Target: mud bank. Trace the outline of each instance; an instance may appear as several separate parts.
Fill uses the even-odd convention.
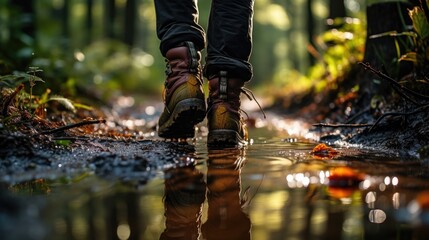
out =
[[[327,143],[346,145],[361,148],[375,150],[388,155],[392,154],[404,158],[413,158],[428,159],[429,133],[429,117],[426,113],[422,113],[415,116],[404,118],[400,118],[390,119],[377,125],[371,129],[371,127],[368,127],[356,129],[347,129],[349,128],[335,130],[330,127],[322,130],[320,141]]]
[[[5,183],[12,184],[35,179],[57,179],[63,177],[68,178],[84,172],[94,173],[99,176],[105,178],[115,178],[124,181],[137,181],[143,183],[155,175],[157,171],[173,166],[179,166],[188,164],[193,161],[194,146],[185,142],[181,143],[177,142],[168,142],[157,140],[126,141],[116,140],[95,139],[79,140],[75,141],[66,147],[57,145],[47,144],[41,141],[37,143],[32,139],[27,136],[22,135],[8,136],[0,136],[3,141],[2,147],[0,151],[0,182]]]

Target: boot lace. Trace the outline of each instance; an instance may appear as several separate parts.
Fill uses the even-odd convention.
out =
[[[258,106],[260,110],[264,117],[264,119],[266,119],[266,115],[263,109],[259,103],[251,90],[247,88],[243,87],[242,86],[241,91],[242,93],[247,96],[250,101],[254,100]],[[249,118],[248,114],[245,111],[241,110],[241,112],[245,113],[245,115]]]

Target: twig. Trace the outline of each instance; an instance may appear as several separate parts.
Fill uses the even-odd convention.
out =
[[[81,136],[77,137],[73,137],[69,136],[70,137],[55,137],[51,139],[55,141],[62,140],[68,140],[72,141],[81,140],[87,140],[91,139],[89,137]]]
[[[402,113],[400,112],[394,112],[386,113],[381,116],[377,119],[375,123],[371,124],[333,124],[323,123],[313,124],[314,127],[322,127],[341,128],[356,128],[371,127],[368,131],[372,131],[376,125],[378,125],[385,117],[390,116],[409,116],[423,111],[427,109],[429,109],[429,104],[416,108],[414,111]]]
[[[350,119],[348,119],[346,123],[349,124],[351,123],[357,118],[370,110],[370,107],[366,107],[365,109],[352,116]]]
[[[373,124],[336,124],[320,123],[316,123],[318,124],[313,124],[313,126],[318,127],[323,127],[340,128],[361,128],[373,126]]]
[[[370,71],[383,79],[388,80],[391,84],[393,89],[401,96],[406,100],[410,101],[412,103],[417,106],[421,106],[423,104],[418,103],[418,102],[411,98],[406,94],[404,92],[402,89],[405,88],[392,78],[390,77],[382,71],[377,70],[372,67],[369,63],[359,63],[367,69],[371,70]]]
[[[429,110],[429,104],[419,107],[411,112],[399,113],[401,112],[394,112],[386,113],[379,117],[373,125],[369,130],[370,131],[372,131],[375,126],[378,125],[381,120],[388,116],[407,116],[415,114],[423,111],[428,108]]]
[[[423,95],[412,90],[403,86],[396,81],[394,79],[380,71],[375,69],[368,63],[365,63],[361,62],[358,64],[362,65],[365,68],[369,70],[376,75],[388,81],[393,85],[397,87],[401,90],[405,91],[414,96],[422,99],[429,100],[429,96],[425,95]]]
[[[104,123],[107,121],[103,119],[100,120],[91,120],[83,121],[81,122],[68,125],[57,128],[44,131],[43,131],[38,134],[51,134],[67,130],[73,128],[80,127],[86,125],[95,124]]]
[[[417,102],[401,91],[400,87],[396,86],[397,85],[392,85],[392,88],[401,96],[406,100],[410,101],[412,103],[417,106],[422,106],[422,104]]]

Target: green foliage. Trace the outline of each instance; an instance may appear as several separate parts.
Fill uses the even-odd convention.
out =
[[[44,82],[40,77],[26,73],[21,72],[17,72],[8,75],[0,76],[0,88],[4,87],[13,88],[17,87],[20,84],[34,82],[32,83],[39,82]]]
[[[19,13],[17,9],[11,9],[9,1],[0,1],[0,65],[7,62],[9,71],[2,74],[9,74],[14,70],[24,71],[27,66],[37,66],[44,70],[42,78],[46,81],[45,86],[68,97],[78,94],[103,100],[122,93],[159,94],[164,80],[164,60],[159,51],[159,41],[156,35],[156,20],[153,1],[147,0],[138,1],[135,35],[135,46],[127,46],[120,43],[124,36],[124,8],[126,1],[118,1],[115,6],[115,18],[109,19],[106,7],[109,2],[99,1],[92,1],[92,15],[88,16],[88,1],[61,1],[41,0],[33,1],[35,14],[32,19],[36,36],[32,37],[22,31],[21,25],[27,22],[29,18]],[[280,1],[268,0],[255,2],[254,28],[253,35],[255,43],[252,54],[252,62],[254,69],[254,78],[251,83],[267,86],[291,85],[299,89],[306,88],[312,84],[311,80],[300,75],[308,71],[309,57],[306,51],[308,29],[305,21],[307,13],[306,9],[307,1]],[[311,28],[315,35],[325,28],[324,19],[326,18],[328,9],[324,1],[314,1],[312,5],[314,21]],[[210,11],[211,1],[199,1],[200,25],[206,28]],[[34,93],[39,94],[44,91],[35,86]],[[355,7],[364,0],[353,1]],[[114,33],[106,32],[109,25]],[[300,84],[296,84],[298,77]]]
[[[346,18],[345,22],[338,28],[331,29],[322,34],[318,39],[319,46],[318,61],[310,70],[308,77],[313,80],[313,82],[316,92],[320,92],[326,88],[336,89],[337,85],[350,70],[352,66],[363,59],[365,43],[365,24],[357,19]]]
[[[162,85],[163,76],[158,76],[151,68],[154,62],[154,57],[150,54],[140,49],[131,49],[126,45],[118,41],[108,40],[102,40],[94,42],[80,50],[74,50],[73,52],[61,50],[59,46],[53,46],[50,51],[40,50],[32,62],[33,65],[44,68],[44,78],[47,79],[47,86],[53,90],[65,93],[65,95],[73,96],[77,94],[76,89],[82,89],[94,96],[103,100],[107,100],[118,93],[159,93]],[[160,81],[154,81],[154,79],[160,79]]]
[[[365,46],[366,28],[365,22],[355,18],[341,18],[332,20],[332,26],[337,26],[336,28],[332,28],[322,33],[316,40],[316,46],[309,46],[308,48],[311,54],[316,58],[316,62],[309,70],[306,76],[299,73],[285,70],[278,73],[279,77],[274,76],[274,81],[275,89],[271,89],[276,95],[285,96],[290,93],[306,93],[310,92],[318,93],[325,90],[333,90],[337,89],[338,85],[351,70],[354,65],[363,59]],[[283,81],[283,85],[279,84],[285,78],[292,81]]]
[[[51,89],[46,89],[44,93],[39,96],[32,94],[32,89],[38,81],[43,83],[46,82],[39,77],[34,74],[42,71],[36,67],[30,67],[27,73],[18,72],[10,75],[0,76],[0,88],[2,91],[2,102],[10,96],[12,96],[14,89],[18,88],[22,84],[28,84],[29,94],[24,90],[19,90],[19,94],[16,94],[18,104],[17,108],[22,109],[27,109],[32,112],[36,112],[38,108],[39,109],[44,107],[48,102],[57,102],[70,111],[75,112],[77,108],[91,109],[91,107],[83,104],[75,103],[71,100],[65,97],[58,95],[51,95]]]
[[[153,56],[142,50],[138,49],[129,50],[129,47],[117,41],[99,41],[93,43],[84,49],[79,54],[85,58],[75,63],[75,74],[72,75],[78,82],[82,82],[86,85],[95,85],[97,88],[105,90],[102,92],[111,92],[120,89],[127,92],[133,92],[139,89],[149,92],[157,92],[160,88],[160,82],[152,79],[152,73],[150,69],[154,61]]]
[[[409,10],[409,14],[411,18],[413,23],[413,27],[416,32],[421,39],[425,39],[429,37],[429,24],[425,14],[422,8],[420,7],[415,7],[411,10]]]
[[[59,14],[64,6],[62,2],[38,1],[34,3],[36,15],[30,16],[21,12],[6,1],[0,1],[0,75],[10,75],[15,71],[25,71],[28,65],[44,69],[42,76],[46,82],[43,88],[35,86],[34,90],[36,94],[44,92],[44,88],[49,88],[66,96],[72,96],[76,94],[81,94],[89,96],[96,96],[97,100],[107,100],[111,97],[121,92],[132,93],[159,93],[164,79],[163,71],[158,66],[154,68],[154,57],[149,53],[142,50],[138,47],[134,48],[121,43],[119,39],[115,40],[106,39],[103,32],[102,12],[103,2],[94,3],[94,24],[92,30],[86,29],[85,16],[81,11],[85,8],[85,2],[76,2],[70,3],[70,17],[67,24]],[[23,31],[23,26],[31,22],[38,34],[34,37]],[[148,34],[142,37],[145,46],[149,46],[147,39],[156,38],[156,34]],[[20,76],[14,73],[22,82],[28,82],[28,75]],[[0,81],[1,86],[8,85],[11,78],[7,81]],[[144,1],[145,6],[154,4],[149,1]],[[63,29],[66,23],[71,29]],[[159,61],[164,68],[163,58]],[[144,25],[151,26],[146,21]],[[119,34],[123,29],[117,29]],[[122,11],[118,5],[118,12]],[[153,27],[155,25],[153,17]]]
[[[71,142],[71,140],[57,140],[54,142],[58,145],[66,147],[70,146]]]
[[[405,32],[412,35],[413,45],[412,50],[408,52],[401,56],[400,61],[409,61],[413,62],[416,67],[417,74],[425,75],[429,74],[429,26],[428,18],[422,8],[423,7],[415,7],[411,10],[409,10],[409,15],[412,21],[413,25],[413,32]],[[426,1],[426,4],[429,5],[429,1]]]
[[[18,66],[26,66],[30,60],[33,54],[34,39],[22,30],[22,26],[30,22],[32,20],[27,16],[22,14],[5,1],[6,3],[0,2],[0,75],[8,74],[9,73]],[[19,68],[17,69],[23,70],[23,68]]]

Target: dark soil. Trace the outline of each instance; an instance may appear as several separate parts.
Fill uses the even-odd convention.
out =
[[[290,96],[284,99],[279,99],[270,110],[287,115],[292,118],[300,118],[313,124],[322,123],[328,125],[348,124],[351,126],[335,127],[315,127],[311,130],[321,135],[320,141],[331,144],[354,145],[359,148],[376,150],[390,154],[394,154],[407,158],[427,158],[429,145],[429,106],[422,111],[411,114],[402,114],[414,112],[418,107],[403,97],[384,79],[373,81],[378,77],[359,65],[355,65],[347,76],[337,80],[338,86],[334,89],[327,89],[318,93],[311,91],[301,94]],[[427,95],[427,85],[414,87],[420,94]],[[416,98],[414,99],[423,106],[429,105],[428,100]],[[387,113],[393,113],[397,115],[384,117],[376,124],[377,120]],[[359,91],[351,90],[359,84]],[[361,124],[370,124],[366,127],[355,126]]]
[[[178,166],[188,164],[193,160],[194,146],[187,143],[169,142],[154,140],[121,140],[90,138],[85,140],[76,140],[67,147],[37,140],[24,135],[0,135],[0,140],[2,147],[0,151],[0,182],[13,184],[34,179],[56,179],[62,177],[72,177],[83,172],[90,172],[104,178],[115,178],[125,181],[136,181],[143,183],[153,177],[156,172],[169,166]]]

